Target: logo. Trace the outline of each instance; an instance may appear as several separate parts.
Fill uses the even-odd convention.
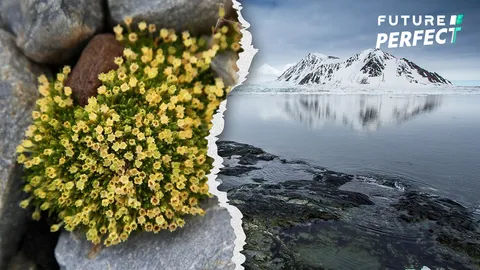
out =
[[[393,27],[404,26],[417,26],[429,27],[429,29],[425,29],[412,31],[408,31],[384,33],[377,34],[376,49],[386,45],[388,48],[409,47],[413,47],[419,45],[431,45],[438,44],[455,43],[457,37],[457,33],[463,29],[461,27],[464,17],[462,13],[457,15],[440,15],[436,16],[428,15],[382,15],[378,16],[378,26],[388,24]]]

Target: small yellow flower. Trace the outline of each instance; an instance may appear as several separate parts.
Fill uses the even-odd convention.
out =
[[[98,75],[98,79],[103,82],[107,80],[107,75],[105,73],[101,73]]]
[[[23,200],[22,202],[21,200],[20,207],[25,209],[26,208],[29,206],[30,202],[33,198],[32,196],[31,198]]]
[[[118,79],[122,81],[126,80],[127,76],[126,74],[122,72],[123,73],[120,73],[117,75]]]
[[[132,58],[130,57],[135,53],[129,48],[125,48],[123,51],[123,55],[128,59]]]
[[[71,87],[66,86],[65,85],[64,90],[65,95],[70,96],[72,94],[72,90]]]
[[[105,94],[107,89],[105,88],[107,87],[103,85],[97,88],[97,90],[98,94],[103,95]]]
[[[225,16],[225,9],[223,5],[224,4],[220,4],[220,6],[218,14],[220,18],[224,18]]]
[[[100,135],[104,130],[102,126],[98,125],[97,126],[95,129],[96,133]]]
[[[57,79],[59,82],[63,82],[65,78],[65,74],[61,73],[58,73],[57,75]]]
[[[163,28],[160,30],[160,37],[162,37],[164,39],[168,37],[169,33],[169,31],[167,29]]]
[[[137,41],[138,39],[138,37],[136,33],[130,33],[128,36],[129,41],[133,43]]]
[[[121,66],[122,65],[124,60],[123,59],[122,57],[115,57],[114,59],[114,63],[118,65],[119,66]]]
[[[132,152],[128,152],[124,154],[124,158],[130,161],[133,160],[134,156],[133,156]]]
[[[122,25],[117,24],[113,29],[115,34],[120,35],[122,35],[123,31],[123,27],[120,26]]]
[[[158,73],[158,68],[150,68],[148,71],[147,75],[149,79],[150,78],[151,79],[156,77]]]
[[[26,148],[32,147],[33,145],[33,143],[29,140],[25,140],[22,142],[22,146]]]
[[[147,27],[147,23],[145,21],[141,21],[143,22],[138,23],[138,27],[140,31],[144,31]]]
[[[129,90],[130,88],[130,87],[127,83],[123,83],[120,87],[120,90],[121,88],[122,92],[125,92]]]
[[[71,69],[70,66],[64,66],[62,70],[63,74],[66,75],[70,74],[71,73]]]
[[[48,80],[46,76],[43,74],[41,75],[37,78],[39,83],[44,84],[48,84]]]
[[[124,20],[124,21],[127,26],[131,25],[133,20],[131,16],[126,16]]]
[[[154,33],[156,30],[156,26],[153,24],[149,24],[148,29],[150,33]]]
[[[96,113],[90,113],[89,116],[89,120],[94,121],[96,121],[98,116],[97,115]]]
[[[134,87],[136,86],[138,81],[136,77],[130,77],[129,84],[130,87]]]
[[[32,215],[32,219],[37,221],[40,220],[41,216],[40,211],[36,210],[38,211],[34,211]]]
[[[139,67],[138,64],[134,63],[133,62],[130,66],[130,70],[132,74],[133,73],[137,71]]]
[[[33,111],[32,114],[33,119],[39,119],[37,118],[41,117],[41,113],[37,111]]]
[[[175,42],[177,39],[177,35],[173,32],[171,32],[169,36],[170,41]]]
[[[233,43],[231,46],[232,50],[236,51],[240,50],[241,47],[239,43],[237,42]]]
[[[180,67],[181,65],[182,64],[180,59],[176,58],[175,58],[172,63],[173,67],[176,68]]]

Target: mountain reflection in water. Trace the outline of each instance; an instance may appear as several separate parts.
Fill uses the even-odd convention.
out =
[[[441,105],[442,96],[407,96],[397,97],[385,96],[363,95],[342,96],[334,95],[292,95],[287,98],[279,105],[288,117],[297,121],[304,123],[310,128],[319,128],[328,123],[340,124],[354,129],[363,130],[374,131],[383,126],[391,124],[399,124],[411,120],[420,115],[428,113],[438,109]]]

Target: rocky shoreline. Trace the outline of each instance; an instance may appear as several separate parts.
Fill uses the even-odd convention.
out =
[[[480,224],[465,207],[450,199],[423,193],[396,180],[372,178],[335,172],[302,161],[288,160],[270,154],[255,146],[229,141],[218,141],[218,154],[224,158],[224,166],[219,175],[221,183],[218,190],[227,191],[230,203],[239,208],[243,215],[243,227],[247,236],[243,252],[247,259],[244,265],[246,269],[419,269],[425,266],[434,269],[478,269],[480,265]]]

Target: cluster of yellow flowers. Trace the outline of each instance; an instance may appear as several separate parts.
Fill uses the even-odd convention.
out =
[[[174,230],[185,225],[184,215],[203,215],[204,211],[199,204],[200,199],[210,196],[206,175],[212,168],[212,159],[207,156],[207,136],[210,130],[212,117],[230,89],[210,68],[210,63],[217,53],[227,50],[238,52],[240,35],[229,24],[219,28],[210,40],[192,37],[188,32],[176,34],[173,30],[162,29],[157,31],[155,26],[140,21],[137,32],[132,31],[131,19],[126,18],[126,27],[118,26],[114,28],[117,39],[125,44],[123,56],[112,59],[119,68],[97,75],[102,84],[98,89],[98,96],[90,97],[86,106],[81,107],[74,103],[71,88],[63,84],[71,71],[66,65],[51,83],[44,75],[39,77],[39,90],[41,97],[37,102],[37,109],[32,113],[33,123],[26,132],[26,138],[17,148],[18,162],[23,164],[27,174],[25,190],[31,197],[21,202],[21,207],[34,207],[32,218],[39,219],[41,211],[58,214],[59,223],[50,227],[53,232],[63,227],[69,231],[79,228],[85,228],[87,239],[95,244],[114,245],[126,240],[132,231],[138,230],[158,232],[163,229]]]

